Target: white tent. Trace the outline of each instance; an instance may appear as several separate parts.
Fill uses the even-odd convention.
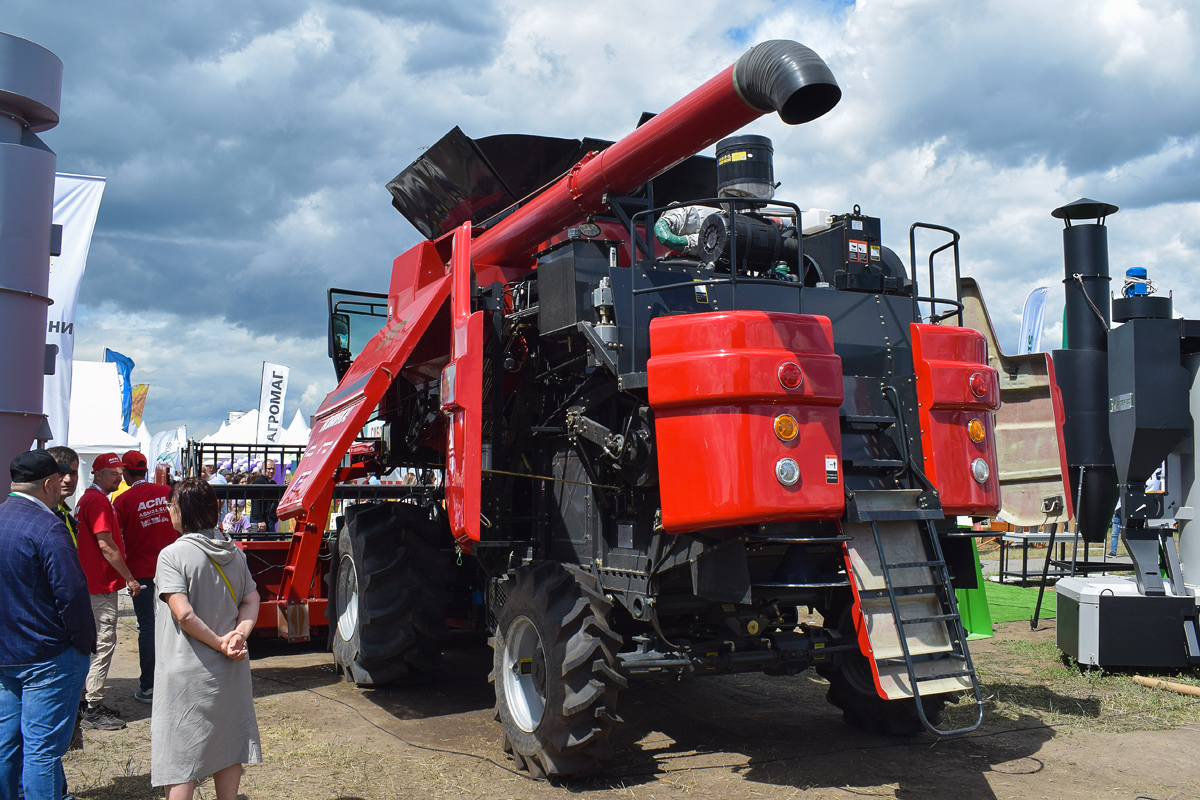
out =
[[[221,427],[215,432],[203,438],[202,442],[208,444],[254,444],[256,439],[258,422],[258,409],[253,409],[230,423],[222,422]]]
[[[258,409],[253,409],[230,423],[223,422],[217,431],[201,439],[204,444],[255,444],[258,427]],[[310,429],[302,414],[297,410],[290,425],[282,431],[278,444],[293,446],[307,446],[310,434]]]
[[[139,440],[122,429],[121,392],[116,363],[73,361],[68,445],[80,455],[79,489],[70,504],[91,484],[91,463],[97,455],[108,452],[122,453],[140,447]]]
[[[281,444],[295,446],[307,446],[310,437],[311,431],[308,425],[300,411],[296,411],[291,424],[285,429],[281,438]]]

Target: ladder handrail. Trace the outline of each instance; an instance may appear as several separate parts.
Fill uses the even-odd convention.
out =
[[[975,697],[977,714],[974,723],[965,727],[948,730],[938,729],[929,721],[925,713],[911,654],[904,628],[906,623],[901,614],[895,593],[888,562],[876,521],[871,521],[870,525],[875,542],[885,586],[896,624],[898,636],[904,656],[904,665],[909,678],[918,717],[924,727],[933,734],[940,736],[948,736],[974,731],[982,724],[984,704],[978,680],[965,638],[954,592],[949,583],[948,571],[936,532],[928,521],[924,521],[925,535],[932,544],[934,560],[940,562],[940,566],[930,568],[931,572],[936,569],[943,571],[939,579],[935,578],[934,582],[939,600],[950,608],[954,616],[954,631],[947,624],[947,631],[956,650],[955,655],[960,651],[970,678]]]

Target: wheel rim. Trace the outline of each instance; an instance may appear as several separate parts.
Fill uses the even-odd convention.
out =
[[[510,625],[505,641],[502,666],[504,688],[506,704],[514,723],[524,732],[533,732],[541,722],[546,704],[546,675],[544,654],[540,637],[534,624],[525,616],[520,616]]]
[[[338,574],[337,601],[340,610],[337,622],[337,631],[340,638],[348,643],[352,638],[358,624],[359,604],[359,599],[356,572],[353,558],[349,555],[344,555],[339,563]]]

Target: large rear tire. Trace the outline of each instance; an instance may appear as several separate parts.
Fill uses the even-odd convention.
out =
[[[820,668],[818,672],[830,682],[826,700],[843,711],[843,721],[848,725],[871,733],[898,736],[912,736],[923,731],[924,727],[919,718],[914,699],[886,700],[880,697],[875,687],[870,664],[864,655],[857,653],[845,656],[840,668]],[[946,699],[945,694],[922,697],[922,703],[926,718],[933,725],[938,724]],[[855,640],[851,607],[846,605],[834,614],[839,632]]]
[[[553,562],[539,562],[521,567],[504,587],[505,601],[498,614],[494,646],[494,669],[488,680],[494,683],[496,695],[495,715],[503,727],[503,749],[512,756],[518,769],[528,770],[536,778],[558,778],[594,774],[600,761],[612,757],[609,735],[616,718],[617,693],[626,686],[626,679],[619,674],[617,658],[622,638],[608,625],[611,607],[594,578],[581,570]]]
[[[444,524],[431,521],[427,509],[409,503],[359,504],[348,509],[338,536],[335,582],[330,600],[330,640],[335,664],[354,683],[365,686],[415,679],[433,673],[440,663],[442,644],[447,637],[445,624],[451,563],[450,540]]]

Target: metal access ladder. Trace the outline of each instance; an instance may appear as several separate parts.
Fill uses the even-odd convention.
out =
[[[858,520],[844,522],[845,547],[857,609],[869,643],[868,657],[880,694],[890,700],[913,698],[921,724],[931,732],[942,737],[978,729],[983,717],[983,699],[959,614],[955,594],[934,527],[917,508],[913,512],[857,514]],[[935,693],[972,691],[976,705],[976,721],[965,727],[949,730],[937,729],[927,718],[920,698]],[[877,494],[892,495],[908,492],[892,490]]]

